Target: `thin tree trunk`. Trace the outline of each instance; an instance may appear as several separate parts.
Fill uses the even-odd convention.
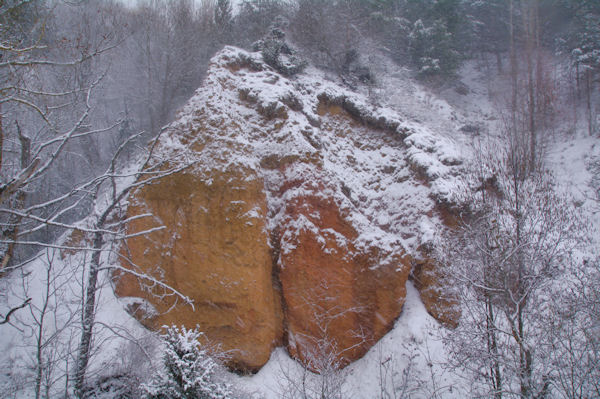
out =
[[[171,61],[171,51],[166,52],[165,68],[162,85],[162,94],[160,98],[159,121],[159,126],[156,127],[159,129],[167,123],[169,105],[171,101],[170,95],[171,89],[170,85],[171,81],[172,68]],[[169,37],[168,42],[168,46],[172,46],[172,41]]]
[[[85,376],[90,358],[90,353],[95,317],[96,298],[98,278],[100,270],[101,251],[105,243],[104,237],[101,231],[95,231],[94,236],[92,250],[92,254],[89,265],[89,272],[82,314],[82,331],[74,375],[74,388],[76,397],[80,398],[82,397],[85,380]],[[113,200],[107,208],[99,217],[96,226],[98,230],[102,228],[111,213],[117,207],[133,186],[132,185],[120,192],[118,196],[113,192]],[[148,165],[144,164],[143,168]],[[152,147],[150,154],[152,154]]]
[[[500,51],[496,51],[495,56],[496,54],[497,68],[499,73],[501,73],[503,72],[503,68],[502,61],[501,53]]]
[[[509,13],[510,50],[511,81],[511,122],[512,134],[516,136],[517,128],[517,121],[516,117],[517,107],[517,84],[518,66],[516,56],[515,42],[514,31],[514,22],[513,18],[514,12],[514,5],[513,0],[510,0]]]
[[[494,319],[493,305],[489,296],[486,300],[487,314],[487,324],[488,346],[489,351],[493,357],[491,371],[492,381],[494,392],[494,399],[502,399],[502,381],[500,367],[498,357],[498,351],[497,342]]]
[[[580,100],[581,94],[580,89],[580,85],[579,66],[579,62],[576,62],[575,66],[576,68],[576,94],[577,100]]]
[[[44,298],[43,306],[40,312],[40,318],[38,322],[38,328],[36,340],[36,357],[37,363],[36,367],[37,369],[35,383],[35,395],[36,399],[40,399],[41,395],[41,385],[43,376],[43,372],[45,367],[43,363],[43,348],[44,324],[46,312],[48,309],[49,304],[50,288],[51,282],[50,282],[52,270],[52,265],[50,262],[46,274],[46,290]]]
[[[3,141],[4,137],[3,126],[2,104],[0,104],[0,171],[1,171],[3,163]]]
[[[157,131],[156,113],[156,109],[154,105],[155,97],[153,87],[152,85],[155,83],[155,77],[153,71],[153,67],[156,67],[152,58],[152,53],[150,41],[150,35],[147,29],[146,33],[145,50],[145,58],[147,75],[146,88],[147,92],[146,92],[149,117],[150,125],[150,131],[153,137]]]
[[[523,241],[522,236],[522,218],[520,190],[520,185],[524,176],[517,176],[513,180],[514,189],[515,229],[516,265],[515,285],[509,289],[511,300],[516,301],[515,305],[516,321],[517,325],[515,330],[514,319],[511,323],[513,337],[519,347],[519,372],[521,395],[522,398],[527,398],[531,396],[531,387],[532,359],[530,350],[526,346],[524,337],[525,331],[523,316],[523,310],[526,305],[526,267],[524,258],[521,249]],[[526,164],[526,158],[521,161]]]
[[[522,314],[523,310],[521,304],[519,304],[518,315],[518,339],[520,359],[520,368],[519,372],[520,376],[521,392],[521,398],[527,398],[531,397],[532,391],[531,387],[532,365],[532,360],[531,351],[526,346],[524,342],[524,323]]]
[[[528,170],[533,171],[536,165],[537,157],[536,104],[536,84],[534,62],[534,52],[536,52],[536,30],[537,8],[536,0],[529,0],[527,8],[527,12],[523,12],[524,26],[526,33],[526,52],[528,88],[528,120],[530,160]]]
[[[22,220],[21,216],[10,215],[8,219],[8,229],[3,234],[5,239],[9,242],[0,264],[0,273],[6,268],[13,257],[19,230],[19,226]],[[31,155],[31,140],[23,134],[19,125],[18,122],[15,122],[19,141],[21,146],[20,157],[20,168],[24,170],[29,166]],[[14,200],[13,208],[19,210],[24,207],[26,199],[26,194],[24,190],[18,189],[15,195]]]
[[[586,106],[587,110],[588,128],[588,132],[589,136],[592,136],[594,132],[593,119],[594,116],[592,112],[592,102],[591,98],[592,86],[592,81],[591,76],[592,74],[590,69],[586,69]]]
[[[86,290],[85,299],[82,317],[82,332],[75,372],[74,375],[74,383],[75,395],[80,398],[82,397],[86,371],[89,361],[95,315],[96,297],[97,284],[99,272],[101,251],[103,244],[103,240],[102,233],[98,232],[94,234],[93,246],[94,250],[91,257],[89,275]]]

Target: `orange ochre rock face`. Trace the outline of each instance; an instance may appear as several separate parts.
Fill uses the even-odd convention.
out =
[[[215,170],[205,177],[183,171],[141,188],[133,195],[128,212],[129,216],[151,213],[153,217],[137,219],[129,223],[128,235],[164,225],[165,229],[128,239],[122,251],[125,267],[161,278],[163,282],[194,301],[194,309],[168,291],[128,273],[120,273],[116,279],[116,292],[120,297],[142,298],[151,305],[151,311],[138,302],[128,308],[145,326],[157,330],[164,325],[181,324],[191,327],[198,325],[208,338],[230,353],[229,367],[243,371],[256,371],[269,360],[271,350],[285,339],[289,353],[314,371],[321,371],[325,367],[343,367],[364,355],[370,347],[391,329],[402,308],[410,266],[402,254],[389,254],[378,248],[358,249],[354,243],[358,234],[334,200],[321,194],[323,187],[316,184],[313,191],[295,197],[286,204],[284,221],[278,228],[281,248],[271,249],[266,223],[266,202],[263,182],[248,170],[223,172]],[[307,223],[312,229],[298,227],[298,223]],[[385,258],[388,264],[377,263]],[[294,186],[303,182],[290,182]]]
[[[444,284],[443,273],[441,269],[441,265],[434,259],[425,255],[424,259],[415,260],[415,266],[413,270],[413,274],[415,286],[419,291],[421,299],[427,311],[438,321],[448,328],[456,328],[461,315],[459,308],[459,303],[456,297],[449,293]]]
[[[379,248],[359,249],[353,244],[358,235],[350,223],[345,220],[340,209],[331,198],[323,197],[317,185],[314,192],[294,198],[286,207],[286,222],[281,234],[280,277],[286,313],[287,348],[291,356],[297,358],[312,370],[318,372],[333,368],[340,368],[363,356],[372,345],[391,329],[394,321],[400,314],[406,293],[405,285],[410,267],[400,255],[392,256],[392,262],[384,266],[376,263],[384,257]]]
[[[148,328],[157,329],[164,325],[177,324],[192,328],[198,325],[210,340],[221,345],[221,349],[230,353],[228,364],[231,368],[246,371],[256,371],[268,361],[272,349],[281,342],[282,330],[282,316],[280,298],[273,286],[271,253],[265,223],[266,203],[262,180],[248,170],[241,170],[224,172],[215,170],[208,177],[181,172],[144,187],[134,194],[128,212],[129,216],[152,213],[155,217],[138,219],[128,225],[128,234],[146,230],[161,224],[167,228],[149,234],[128,239],[121,253],[136,266],[123,262],[123,266],[159,277],[167,284],[193,300],[193,309],[171,293],[126,273],[116,280],[116,294],[122,297],[140,297],[145,299],[155,308],[150,312],[137,308],[135,314]]]
[[[448,222],[437,215],[432,188],[434,179],[450,178],[449,157],[438,154],[437,140],[389,116],[387,111],[369,111],[361,99],[343,89],[306,78],[294,81],[278,75],[260,60],[260,55],[228,47],[215,58],[201,88],[159,140],[157,157],[167,157],[193,166],[142,186],[129,196],[127,234],[141,233],[127,240],[121,251],[121,266],[135,273],[121,272],[115,276],[115,290],[128,306],[128,310],[146,326],[157,331],[164,325],[199,326],[209,339],[230,355],[228,366],[241,371],[256,371],[267,362],[274,347],[285,344],[290,354],[315,372],[342,367],[363,356],[390,329],[400,314],[405,300],[406,283],[413,264],[417,264],[413,274],[428,310],[448,325],[454,325],[460,314],[448,311],[456,301],[442,299],[443,288],[434,261],[412,261],[428,232]],[[155,282],[160,281],[193,301],[193,308],[172,292]],[[431,167],[427,179],[415,175],[414,169]],[[144,280],[142,274],[155,277]]]

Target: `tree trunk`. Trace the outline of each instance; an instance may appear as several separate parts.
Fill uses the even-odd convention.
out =
[[[0,172],[1,172],[3,161],[3,141],[4,137],[3,126],[2,104],[0,104]]]
[[[532,171],[535,169],[537,160],[537,137],[536,114],[536,92],[535,63],[538,58],[533,56],[538,52],[537,43],[537,0],[530,0],[527,5],[527,10],[523,14],[526,39],[527,84],[528,94],[528,115],[529,151],[530,155],[529,170]]]
[[[496,51],[495,55],[496,55],[497,68],[499,73],[501,74],[503,71],[502,59],[500,51]]]
[[[514,31],[514,22],[513,18],[514,12],[514,5],[513,0],[510,0],[509,13],[509,21],[510,43],[510,51],[511,83],[511,122],[512,134],[516,134],[517,130],[517,121],[516,117],[517,107],[517,84],[518,66],[516,56],[515,42]]]
[[[35,398],[40,399],[41,395],[41,386],[43,377],[43,373],[45,368],[44,364],[43,353],[45,343],[43,342],[45,317],[47,312],[50,300],[51,281],[52,275],[52,263],[49,263],[46,273],[46,288],[43,305],[40,311],[40,315],[38,323],[36,342],[36,356],[37,366],[35,384]]]
[[[576,96],[578,101],[579,101],[581,96],[580,93],[581,93],[580,89],[580,85],[579,66],[579,62],[577,62],[575,63],[576,73]]]
[[[592,81],[592,71],[588,68],[585,73],[586,85],[586,104],[588,124],[588,132],[589,136],[593,136],[594,130],[594,126],[593,120],[594,116],[592,112],[592,101],[591,97],[592,87],[593,86]]]
[[[19,230],[19,226],[22,220],[22,216],[10,215],[8,219],[8,229],[2,232],[3,238],[9,242],[3,255],[0,265],[0,273],[6,268],[13,257]],[[29,166],[31,155],[31,139],[23,135],[19,124],[15,121],[19,141],[21,146],[20,155],[20,168],[23,170]],[[18,189],[14,198],[13,209],[20,210],[25,206],[26,194],[23,189]],[[1,139],[0,141],[0,153],[1,151]]]
[[[519,346],[520,363],[519,368],[520,366],[519,372],[521,388],[521,398],[530,398],[532,395],[531,376],[532,378],[532,357],[531,352],[527,347],[524,341],[524,322],[522,313],[523,311],[522,307],[519,303],[518,316],[518,337],[517,342]]]
[[[89,361],[95,314],[97,284],[99,272],[101,251],[103,244],[102,232],[95,232],[93,246],[94,250],[91,257],[88,279],[82,317],[82,332],[74,377],[74,387],[76,397],[81,398],[82,397],[86,371]]]
[[[488,350],[493,357],[491,372],[492,385],[494,392],[494,399],[502,399],[502,381],[499,361],[498,358],[498,350],[495,324],[493,306],[490,296],[486,298],[487,316],[486,325],[487,323],[488,346]]]

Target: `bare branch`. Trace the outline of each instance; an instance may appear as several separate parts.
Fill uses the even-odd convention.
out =
[[[11,308],[5,317],[0,314],[0,317],[2,317],[2,320],[0,320],[0,325],[4,324],[9,323],[11,315],[18,310],[23,308],[29,305],[32,299],[31,298],[27,298],[23,303],[16,307]]]

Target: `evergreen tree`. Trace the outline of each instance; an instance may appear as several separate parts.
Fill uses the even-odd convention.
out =
[[[197,328],[189,330],[184,327],[171,326],[166,328],[166,332],[161,336],[165,343],[164,364],[164,370],[155,374],[151,383],[142,387],[145,392],[145,398],[150,399],[224,399],[233,397],[230,385],[217,379],[218,364],[210,350],[202,347],[199,341],[204,336]]]
[[[455,47],[454,35],[448,29],[447,25],[441,20],[436,20],[429,24],[420,19],[414,22],[410,35],[409,33],[410,45],[410,52],[418,71],[421,75],[444,74],[450,74],[454,72],[459,65],[461,55]]]
[[[577,30],[574,35],[573,48],[571,54],[573,58],[573,62],[591,70],[597,71],[600,67],[600,13],[595,13],[591,11],[586,11],[577,16],[575,20],[576,22]]]
[[[593,91],[598,82],[597,75],[600,70],[600,3],[583,0],[579,2],[573,1],[568,2],[567,9],[572,12],[570,28],[565,39],[560,38],[558,41],[563,51],[569,54],[575,75],[578,99],[583,95],[585,99],[588,133],[591,137],[597,130]]]
[[[228,44],[231,40],[231,32],[233,25],[233,17],[231,1],[229,0],[218,0],[215,7],[214,16],[214,21],[217,31],[218,39],[221,43]]]
[[[282,30],[288,22],[283,18],[277,18],[271,29],[270,34],[254,44],[254,51],[260,51],[265,62],[274,68],[280,73],[286,76],[291,76],[301,72],[307,66],[307,61],[297,55],[295,50],[286,43],[285,38],[285,32]]]
[[[237,44],[243,47],[249,47],[268,33],[273,22],[280,15],[286,16],[287,8],[282,0],[243,0],[239,7],[239,11],[235,17],[234,32]]]
[[[502,54],[508,52],[510,43],[509,30],[509,24],[510,12],[509,3],[504,0],[492,0],[484,1],[473,0],[466,3],[466,12],[471,16],[472,20],[469,31],[470,43],[469,51],[472,53],[491,53],[496,55],[498,68],[501,72],[502,69]]]
[[[462,38],[468,26],[468,21],[463,12],[460,0],[407,0],[403,13],[412,24],[409,36],[409,50],[412,60],[421,75],[443,74],[450,75],[458,68],[465,51]]]

